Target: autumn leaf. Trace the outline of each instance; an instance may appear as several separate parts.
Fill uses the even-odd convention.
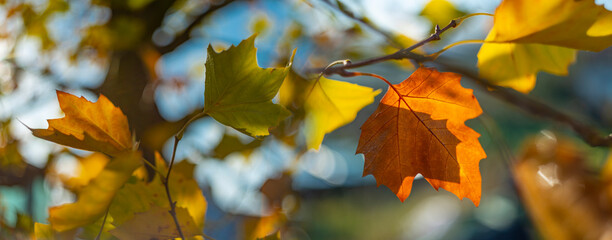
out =
[[[75,237],[76,231],[55,232],[51,226],[52,225],[35,222],[34,227],[34,236],[36,240],[70,240],[75,239]]]
[[[263,69],[257,66],[256,51],[254,44],[254,35],[239,44],[219,53],[215,52],[211,46],[208,47],[208,55],[206,63],[205,100],[205,112],[221,123],[234,128],[252,137],[258,137],[268,135],[268,129],[277,125],[291,114],[285,108],[271,101],[277,93],[290,68],[291,62],[284,68],[271,68]]]
[[[421,12],[420,15],[428,19],[432,24],[434,26],[438,25],[442,27],[449,23],[454,19],[462,16],[466,14],[465,12],[459,10],[450,2],[446,0],[432,0],[426,4],[424,8]]]
[[[402,83],[394,85],[388,90],[376,110],[361,127],[362,131],[356,152],[365,154],[364,175],[372,174],[376,179],[378,185],[383,184],[387,186],[403,201],[409,196],[414,178],[419,173],[436,189],[442,187],[461,198],[468,197],[478,206],[481,194],[481,177],[479,171],[479,161],[487,156],[478,141],[479,134],[465,125],[465,121],[478,116],[483,112],[471,91],[460,86],[460,76],[453,73],[441,73],[433,69],[421,67]]]
[[[562,0],[542,1],[527,1],[523,0],[511,1],[506,0],[501,3],[495,13],[494,24],[478,54],[478,65],[481,76],[500,86],[510,87],[525,94],[535,87],[536,76],[539,70],[558,75],[567,75],[567,68],[575,59],[576,49],[595,51],[600,51],[612,45],[612,13],[588,0],[580,1],[566,1]]]
[[[593,0],[572,1],[562,0],[532,1],[528,0],[504,0],[495,11],[494,26],[487,40],[497,42],[528,43],[538,43],[591,51],[600,51],[612,45],[612,13],[601,6],[597,6]]]
[[[608,223],[610,215],[601,209],[610,209],[610,198],[605,197],[605,179],[595,176],[588,167],[589,159],[594,154],[570,139],[548,132],[525,142],[523,152],[514,163],[512,173],[522,202],[535,227],[539,232],[543,239],[567,240],[578,239],[607,239],[610,227]],[[580,221],[569,221],[571,220],[578,219]]]
[[[380,89],[375,91],[371,88],[362,86],[355,84],[327,79],[328,78],[322,77],[307,89],[311,90],[307,96],[304,105],[306,116],[304,126],[307,147],[310,149],[319,149],[325,135],[342,126],[351,122],[355,119],[357,112],[374,101],[374,97],[380,93]]]
[[[168,209],[156,206],[145,212],[136,214],[133,218],[110,231],[114,236],[120,239],[171,239],[180,237],[172,216],[168,211]],[[176,210],[176,215],[181,227],[181,229],[185,237],[189,237],[200,234],[200,230],[196,227],[195,223],[185,208],[177,207]]]
[[[34,136],[71,147],[85,150],[102,152],[112,156],[115,156],[126,150],[132,149],[132,139],[127,119],[120,109],[116,107],[104,96],[100,95],[98,101],[94,103],[90,102],[83,97],[79,97],[57,90],[57,94],[60,107],[66,116],[59,119],[52,119],[47,121],[49,125],[48,129],[30,129]]]
[[[151,182],[140,181],[128,183],[118,192],[110,208],[109,213],[114,219],[113,224],[120,225],[133,218],[136,214],[148,211],[153,207],[162,207],[169,211],[170,208],[164,187],[158,174]],[[205,216],[207,207],[207,203],[202,192],[197,183],[193,178],[194,165],[186,161],[182,161],[174,165],[169,181],[169,189],[173,201],[177,201],[175,206],[185,208],[198,229],[203,229],[205,221]],[[167,172],[165,163],[159,154],[156,154],[156,165],[158,171]]]
[[[89,184],[80,191],[77,202],[50,208],[49,213],[49,221],[54,230],[60,232],[72,229],[95,222],[98,218],[102,217],[107,210],[116,193],[126,182],[131,176],[133,171],[142,165],[141,154],[138,152],[127,152],[118,156],[107,164],[99,175],[92,179]]]
[[[78,160],[77,171],[76,176],[72,177],[68,177],[64,175],[59,175],[65,187],[73,191],[77,191],[87,186],[92,179],[99,175],[110,160],[107,156],[101,153],[96,153],[91,154],[85,157],[79,157]]]
[[[568,75],[568,65],[575,60],[577,50],[562,47],[538,44],[496,43],[487,43],[487,39],[482,46],[477,56],[478,60],[479,75],[485,78],[491,82],[500,86],[510,87],[520,92],[527,93],[531,91],[535,86],[537,73],[543,71],[558,75]]]

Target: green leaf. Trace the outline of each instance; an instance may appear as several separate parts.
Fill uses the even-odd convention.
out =
[[[49,220],[53,229],[60,232],[87,225],[96,221],[105,214],[116,193],[126,182],[130,177],[135,169],[142,165],[141,156],[140,152],[127,152],[110,161],[105,167],[103,171],[96,177],[84,188],[80,192],[78,199],[75,203],[66,204],[49,209]]]
[[[268,135],[268,129],[275,126],[290,115],[290,112],[280,105],[272,102],[290,68],[291,62],[284,68],[261,68],[257,65],[256,56],[256,50],[254,46],[254,35],[239,44],[219,53],[215,52],[209,44],[206,65],[205,100],[205,112],[219,122],[236,129],[252,137],[258,137]]]

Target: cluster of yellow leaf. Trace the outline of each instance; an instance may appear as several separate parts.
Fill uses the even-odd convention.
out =
[[[478,54],[480,75],[499,85],[513,88],[521,92],[527,93],[534,88],[537,72],[543,71],[559,75],[567,75],[569,65],[574,61],[577,50],[600,51],[612,45],[612,13],[602,6],[598,6],[591,0],[570,1],[564,0],[532,1],[522,0],[504,0],[495,11],[493,26]]]
[[[60,108],[66,113],[64,118],[49,120],[49,129],[31,129],[34,135],[50,141],[68,146],[96,152],[89,156],[79,159],[79,173],[77,177],[60,177],[66,187],[77,194],[77,202],[49,208],[49,224],[36,223],[35,234],[38,239],[65,239],[82,238],[93,239],[103,226],[102,239],[116,238],[121,239],[165,239],[179,236],[174,221],[168,211],[170,207],[162,181],[158,175],[149,183],[145,182],[146,177],[142,177],[143,159],[141,153],[132,149],[130,130],[125,115],[103,95],[94,103],[63,92],[57,91]],[[201,235],[204,224],[204,217],[207,205],[203,195],[192,175],[194,166],[184,161],[175,166],[174,171],[168,182],[173,200],[177,202],[176,212],[184,235],[190,237]],[[156,172],[163,173],[167,171],[164,160],[158,155],[156,159]]]

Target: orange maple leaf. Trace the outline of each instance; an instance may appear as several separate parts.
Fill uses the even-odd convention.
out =
[[[460,76],[453,73],[441,73],[433,69],[421,67],[402,83],[391,86],[375,111],[361,127],[362,131],[356,153],[363,153],[365,157],[364,176],[371,174],[376,178],[379,187],[381,183],[387,186],[403,201],[409,196],[414,178],[419,172],[436,190],[441,187],[457,195],[461,199],[467,196],[478,207],[481,194],[481,178],[478,164],[486,155],[478,140],[479,134],[465,125],[465,121],[478,116],[483,112],[471,89],[463,88],[460,84]]]
[[[67,146],[85,150],[102,152],[114,156],[126,150],[132,149],[132,139],[127,118],[118,107],[116,107],[104,96],[101,94],[97,102],[93,103],[83,97],[79,97],[57,90],[57,94],[60,107],[66,116],[59,119],[48,119],[49,129],[30,129],[34,136],[50,141]]]

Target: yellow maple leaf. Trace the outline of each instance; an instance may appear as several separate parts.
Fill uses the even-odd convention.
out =
[[[596,5],[593,0],[572,1],[564,0],[541,0],[537,1],[529,0],[505,0],[500,4],[495,13],[494,25],[489,40],[497,42],[532,43],[545,44],[591,51],[600,51],[612,45],[612,13],[601,6]]]
[[[305,131],[307,147],[314,149],[319,149],[325,135],[342,126],[349,123],[355,119],[357,112],[374,101],[374,97],[380,93],[380,89],[375,91],[371,88],[362,86],[355,84],[327,79],[322,77],[308,88],[310,92],[305,101],[304,106],[306,112],[305,125]]]
[[[124,151],[132,148],[132,139],[128,123],[127,118],[118,107],[116,107],[104,96],[101,94],[97,102],[93,103],[83,97],[79,97],[57,90],[57,94],[60,107],[66,116],[59,119],[48,119],[49,129],[30,129],[34,136],[60,144],[79,149],[102,152],[112,156],[115,156]]]
[[[537,44],[497,43],[484,43],[481,48],[478,54],[479,75],[498,85],[511,88],[524,93],[530,92],[534,88],[536,81],[536,76],[539,71],[544,71],[558,75],[568,75],[567,69],[570,63],[575,60],[576,50],[562,47]]]

